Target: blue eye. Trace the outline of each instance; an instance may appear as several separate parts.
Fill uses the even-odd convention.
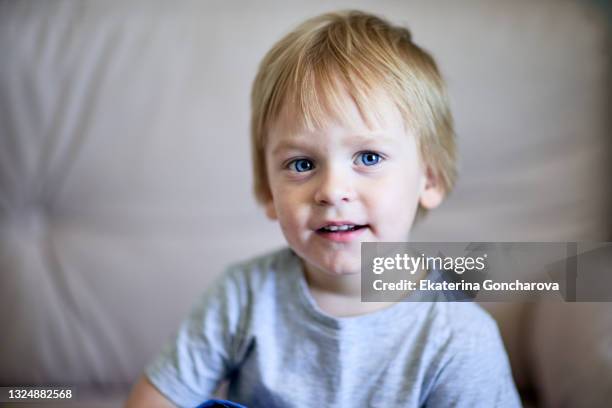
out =
[[[297,172],[304,172],[312,170],[314,166],[311,160],[305,159],[296,159],[289,164],[289,168]]]
[[[372,166],[377,164],[381,161],[382,157],[378,154],[373,152],[364,152],[359,154],[359,158],[362,164],[366,166]]]

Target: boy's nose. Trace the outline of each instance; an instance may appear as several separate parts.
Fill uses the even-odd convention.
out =
[[[320,173],[320,181],[315,192],[314,199],[317,204],[322,205],[338,205],[344,202],[352,202],[355,198],[354,184],[349,175],[345,174],[339,169],[332,169],[330,168]]]

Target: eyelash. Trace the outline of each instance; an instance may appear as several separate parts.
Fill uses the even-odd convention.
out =
[[[288,169],[297,173],[304,173],[310,171],[315,168],[314,164],[312,160],[307,158],[296,158],[289,161],[284,167]],[[371,167],[375,166],[381,162],[386,159],[382,154],[376,152],[370,151],[362,151],[357,154],[357,158],[361,157],[363,166],[367,167]],[[375,163],[369,165],[364,163],[363,159],[365,155],[374,155],[377,159]],[[309,168],[301,171],[297,169],[297,163],[300,163],[302,161],[309,163]]]

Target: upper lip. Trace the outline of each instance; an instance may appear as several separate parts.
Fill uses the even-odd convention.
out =
[[[333,226],[350,225],[360,226],[365,224],[361,224],[350,221],[328,221],[321,224],[316,228],[317,230],[321,229],[325,227]]]

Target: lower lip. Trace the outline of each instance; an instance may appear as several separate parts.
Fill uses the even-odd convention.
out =
[[[348,242],[352,241],[356,239],[360,236],[366,231],[367,227],[363,227],[357,230],[347,231],[325,232],[317,232],[318,235],[322,237],[331,241],[340,242]]]

